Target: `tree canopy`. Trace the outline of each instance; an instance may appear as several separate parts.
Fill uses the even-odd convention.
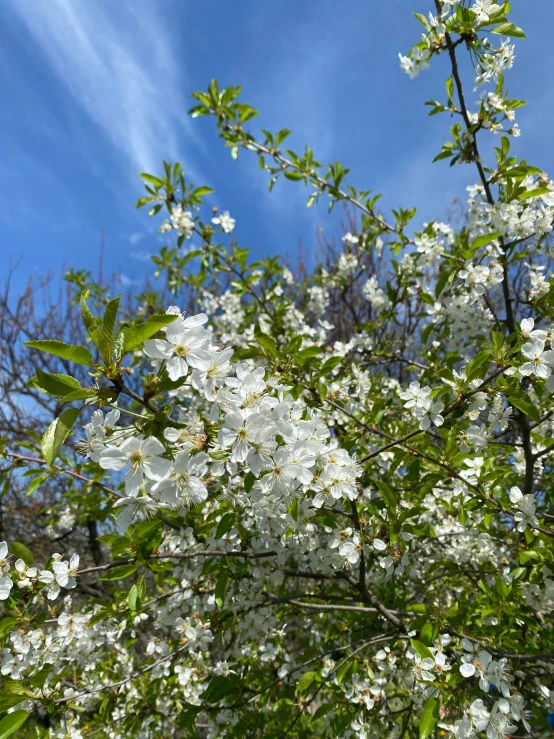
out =
[[[378,194],[353,188],[342,163],[323,165],[308,146],[301,154],[286,148],[289,130],[255,132],[256,111],[242,100],[240,86],[195,92],[191,116],[211,116],[232,158],[255,155],[271,190],[279,178],[306,186],[308,208],[324,203],[348,224],[339,243],[321,242],[314,268],[276,256],[254,260],[231,213],[210,207],[211,188],[192,183],[182,163],[164,162],[157,174],[142,173],[146,193],[136,204],[154,218],[167,243],[153,259],[155,277],[138,295],[119,296],[85,271],[68,272],[66,297],[39,308],[32,287],[14,302],[7,290],[0,302],[0,539],[0,647],[0,736],[77,739],[183,737],[503,738],[549,736],[554,707],[554,563],[554,292],[551,272],[554,184],[537,163],[529,164],[512,152],[512,139],[520,134],[514,115],[524,102],[507,95],[504,76],[514,62],[514,40],[526,37],[510,19],[510,3],[491,0],[435,0],[427,14],[414,13],[422,35],[399,64],[412,79],[433,63],[447,67],[446,90],[426,102],[430,113],[454,122],[436,157],[468,171],[468,201],[461,218],[414,227],[415,209],[380,210]]]

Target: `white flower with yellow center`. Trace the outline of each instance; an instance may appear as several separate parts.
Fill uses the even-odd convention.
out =
[[[128,468],[125,477],[125,487],[127,496],[136,497],[144,480],[144,476],[153,481],[159,481],[168,475],[171,468],[171,462],[161,457],[165,450],[163,444],[153,436],[146,439],[140,436],[127,439],[118,447],[108,447],[102,453],[99,463],[103,469],[121,470]]]
[[[185,319],[180,315],[166,328],[166,339],[149,339],[144,342],[144,351],[151,358],[165,361],[169,378],[174,381],[187,375],[190,367],[197,367],[200,357],[199,350],[206,346],[210,335],[203,327],[209,318],[203,313]]]

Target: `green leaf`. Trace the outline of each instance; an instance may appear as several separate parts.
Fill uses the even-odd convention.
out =
[[[123,349],[124,353],[131,351],[142,344],[146,340],[154,336],[158,331],[171,323],[176,319],[176,315],[156,314],[147,319],[144,323],[134,326],[128,327],[125,331]]]
[[[339,686],[348,675],[353,673],[353,669],[354,663],[352,662],[345,662],[338,670],[336,674],[336,680]]]
[[[334,356],[336,357],[331,357],[324,362],[321,368],[320,372],[321,376],[327,375],[336,367],[342,362],[343,358],[338,356]]]
[[[531,174],[538,175],[544,173],[539,168],[524,164],[521,164],[510,168],[506,170],[502,170],[503,175],[508,178],[521,178]]]
[[[411,639],[411,645],[415,652],[417,652],[423,659],[428,658],[433,659],[433,655],[427,646],[421,642],[415,639]]]
[[[153,216],[157,214],[162,208],[163,207],[163,203],[156,203],[148,212],[148,216]]]
[[[498,356],[504,344],[504,338],[505,338],[503,333],[498,331],[492,331],[492,338],[495,351]]]
[[[318,390],[320,397],[322,401],[325,401],[328,395],[328,387],[324,382],[323,380],[319,380],[318,383]]]
[[[225,697],[232,691],[239,681],[239,676],[233,675],[226,677],[222,675],[218,675],[211,680],[206,690],[202,693],[200,697],[209,703],[213,704]]]
[[[97,321],[96,319],[88,307],[87,300],[90,291],[86,290],[81,293],[80,300],[80,307],[82,320],[86,330],[91,335],[97,326]]]
[[[27,699],[27,696],[18,691],[19,692],[15,692],[5,693],[0,696],[0,713],[3,713],[9,709],[14,707],[22,702]],[[0,727],[3,725],[0,721]]]
[[[125,322],[121,323],[114,337],[113,346],[113,352],[116,360],[121,360],[123,353],[125,332],[129,323]]]
[[[159,197],[154,195],[155,196],[143,196],[137,200],[136,204],[136,208],[140,208],[149,203],[155,200],[159,200]]]
[[[221,538],[227,534],[231,529],[234,524],[235,520],[235,514],[231,512],[227,512],[221,518],[217,527],[216,534],[215,533],[216,538]]]
[[[435,287],[435,297],[438,298],[444,288],[450,277],[452,273],[452,269],[448,267],[440,271],[437,280]]]
[[[163,524],[161,520],[157,519],[153,519],[134,524],[132,530],[134,539],[141,549],[143,556],[146,556],[159,546],[163,538]]]
[[[470,249],[474,252],[478,249],[482,247],[487,245],[496,239],[500,238],[503,234],[500,232],[494,232],[482,235],[477,237],[472,241],[470,245]]]
[[[427,608],[425,604],[411,604],[406,607],[406,611],[407,610],[411,612],[426,615],[427,611]]]
[[[41,484],[47,480],[49,476],[48,474],[43,474],[45,475],[40,475],[34,478],[29,485],[27,489],[27,496],[31,495],[39,488]]]
[[[528,550],[520,553],[519,560],[520,564],[524,565],[531,561],[541,561],[542,559],[541,554],[536,550]]]
[[[516,25],[512,23],[506,22],[508,23],[502,23],[498,25],[491,29],[492,33],[515,37],[525,39],[526,37],[524,32],[521,28]]]
[[[30,714],[24,710],[18,710],[9,714],[0,721],[0,739],[6,739],[12,735],[25,723]]]
[[[540,423],[540,416],[538,410],[531,400],[528,394],[523,391],[520,391],[516,394],[511,394],[507,396],[507,399],[510,404],[528,416],[537,423]]]
[[[289,354],[295,354],[300,348],[302,344],[303,340],[303,336],[296,336],[292,338],[287,347],[286,352]]]
[[[232,359],[233,362],[236,362],[261,356],[261,353],[258,347],[252,345],[242,348],[237,349],[234,353]]]
[[[385,482],[380,480],[374,480],[375,484],[381,493],[385,502],[388,511],[392,518],[396,518],[396,509],[397,503],[395,494],[391,487]]]
[[[115,567],[112,569],[105,575],[99,578],[100,580],[107,581],[116,581],[124,579],[135,573],[138,569],[136,565],[130,564]]]
[[[103,699],[98,710],[99,715],[101,719],[104,723],[108,723],[113,711],[115,703],[114,696],[109,694],[103,698]]]
[[[454,92],[454,84],[452,75],[447,78],[446,83],[446,88],[448,100],[449,104],[451,100],[452,100]]]
[[[250,471],[245,475],[244,480],[244,488],[247,493],[249,493],[252,489],[256,479],[254,474]]]
[[[135,583],[131,588],[128,595],[127,600],[130,608],[134,611],[137,609],[138,593],[138,589]]]
[[[39,387],[51,395],[64,397],[80,387],[78,380],[66,374],[51,373],[45,372],[37,368],[36,372],[36,376],[33,383],[35,387]]]
[[[440,704],[440,700],[435,697],[431,697],[426,702],[423,710],[419,726],[419,735],[420,739],[428,739],[432,734],[439,720]]]
[[[10,542],[9,547],[11,552],[15,557],[23,560],[28,567],[32,566],[34,559],[32,552],[28,548],[28,547],[21,543],[16,541],[12,541],[14,542]]]
[[[105,331],[111,336],[113,335],[115,327],[115,323],[118,313],[120,300],[121,296],[117,296],[117,297],[108,302],[103,317],[103,326]]]
[[[19,622],[19,619],[14,617],[5,617],[0,620],[0,638],[5,635],[11,633],[17,626]]]
[[[207,186],[200,186],[193,192],[194,196],[198,197],[213,193],[214,191],[213,189]]]
[[[275,357],[280,356],[280,353],[274,340],[270,337],[265,334],[261,333],[255,333],[256,340],[260,345],[265,350],[271,355]]]
[[[225,601],[225,597],[229,579],[228,570],[223,570],[219,576],[216,584],[215,591],[215,601],[218,607],[221,608],[223,607]]]
[[[546,187],[540,187],[535,189],[526,191],[517,197],[519,201],[548,194],[551,194],[552,191]]]
[[[46,663],[38,672],[34,674],[30,680],[31,686],[37,689],[42,689],[50,672],[54,669],[54,664]]]
[[[287,510],[288,512],[294,520],[295,521],[299,520],[298,519],[298,499],[294,499],[292,503],[287,506]]]
[[[43,340],[39,341],[24,342],[24,345],[30,348],[35,349],[49,353],[64,359],[88,366],[93,365],[93,360],[91,352],[85,347],[80,345],[70,345],[60,341],[54,340]]]
[[[313,716],[313,720],[314,722],[336,708],[336,703],[328,703],[320,706],[316,711]]]
[[[486,350],[477,354],[468,364],[466,368],[466,378],[468,383],[477,378],[482,378],[486,372],[489,362],[491,353],[490,350]]]
[[[438,634],[438,630],[436,626],[429,622],[428,622],[420,629],[420,638],[421,642],[428,646],[434,641]]]
[[[103,361],[106,367],[110,367],[112,363],[112,359],[113,337],[111,333],[106,330],[103,326],[99,326],[90,333],[92,339],[99,350]]]
[[[320,525],[328,528],[335,529],[338,525],[337,521],[335,517],[330,511],[326,510],[319,509],[315,514],[315,518],[316,522]]]
[[[202,706],[192,706],[185,703],[186,709],[179,714],[177,718],[177,724],[180,729],[188,729],[191,731],[187,735],[191,737],[198,737],[198,734],[196,730],[196,719],[198,715],[202,710]]]
[[[72,401],[85,399],[90,398],[98,394],[98,390],[93,388],[80,388],[71,392],[66,395],[61,399],[63,403],[73,402]]]
[[[48,464],[52,464],[65,440],[69,434],[79,414],[81,409],[73,408],[68,408],[56,419],[52,423],[48,428],[42,438],[41,443],[41,452],[43,457]]]
[[[300,678],[297,684],[296,692],[300,695],[305,695],[308,691],[311,686],[316,679],[319,674],[315,671],[310,671],[303,674]]]
[[[431,27],[429,22],[427,18],[423,14],[416,12],[412,13],[416,19],[423,25],[427,32],[431,32]]]
[[[294,355],[294,359],[296,363],[303,367],[307,364],[308,360],[314,357],[323,352],[323,348],[316,346],[311,346],[301,350]]]
[[[164,185],[164,181],[159,178],[154,176],[147,173],[140,173],[139,176],[144,180],[152,184],[156,188],[162,188]]]

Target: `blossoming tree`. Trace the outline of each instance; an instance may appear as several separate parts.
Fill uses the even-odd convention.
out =
[[[28,383],[58,405],[58,415],[41,438],[4,438],[0,453],[6,485],[28,478],[30,495],[53,478],[66,481],[70,505],[95,519],[104,555],[89,566],[53,539],[48,558],[34,564],[32,541],[0,543],[1,646],[0,737],[360,737],[365,738],[546,736],[554,702],[553,567],[554,509],[553,490],[554,294],[549,273],[554,215],[554,184],[543,171],[510,153],[511,138],[519,135],[514,113],[524,102],[507,97],[503,77],[514,61],[513,39],[525,36],[509,19],[509,2],[437,0],[428,15],[415,13],[424,33],[400,64],[412,78],[431,64],[447,64],[446,98],[428,101],[431,115],[445,113],[456,121],[436,158],[469,166],[467,218],[459,229],[436,221],[412,230],[413,209],[381,213],[377,196],[347,185],[348,170],[338,163],[324,168],[309,148],[302,155],[283,148],[288,130],[254,136],[247,123],[257,115],[233,87],[194,94],[193,116],[210,115],[235,160],[243,150],[255,153],[272,186],[281,176],[309,187],[308,207],[322,200],[346,206],[358,217],[334,258],[302,279],[275,257],[256,262],[233,240],[235,221],[227,212],[207,213],[203,200],[212,190],[192,185],[180,164],[165,163],[161,176],[143,175],[147,193],[137,204],[159,218],[168,243],[154,259],[158,275],[165,275],[174,304],[120,316],[119,298],[84,289],[79,301],[86,339],[77,346],[43,336],[26,344],[33,358],[46,353],[62,361],[61,372],[38,369]],[[467,91],[457,58],[468,51],[475,71]],[[487,163],[478,148],[485,137],[493,137],[495,160]]]

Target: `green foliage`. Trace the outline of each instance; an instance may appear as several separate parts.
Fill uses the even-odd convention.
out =
[[[20,729],[29,717],[29,713],[24,710],[16,710],[4,717],[0,722],[0,739],[6,739],[11,736]]]

